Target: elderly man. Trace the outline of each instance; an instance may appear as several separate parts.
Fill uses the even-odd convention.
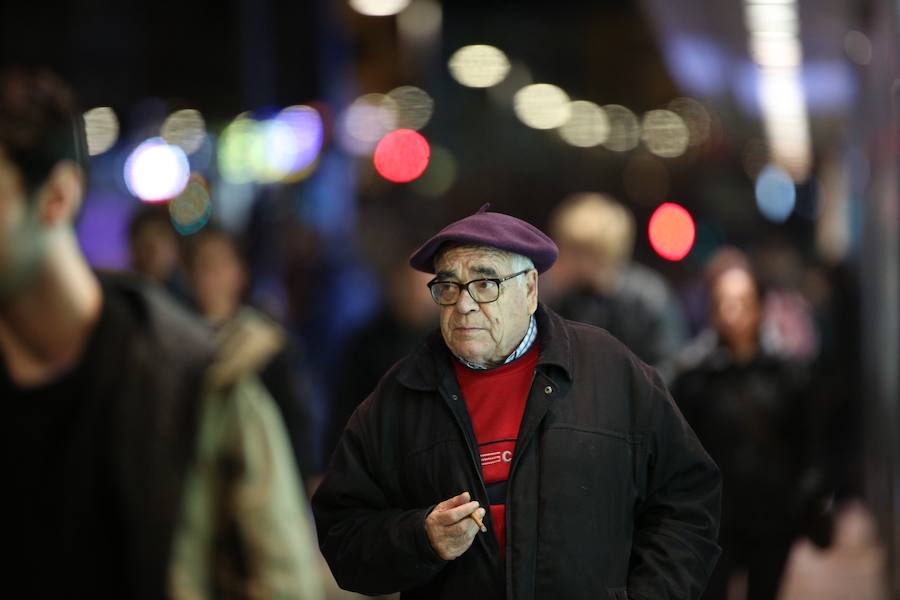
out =
[[[413,268],[437,274],[429,284],[433,299],[441,307],[440,332],[392,368],[351,418],[313,502],[320,545],[340,586],[369,594],[403,591],[403,598],[517,598],[597,598],[658,600],[698,598],[716,561],[720,487],[719,472],[677,410],[657,375],[602,329],[566,321],[537,302],[538,275],[552,266],[558,251],[551,240],[527,222],[483,209],[450,225],[420,247],[409,260]]]

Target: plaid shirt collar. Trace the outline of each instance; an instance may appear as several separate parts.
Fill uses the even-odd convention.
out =
[[[507,358],[503,364],[508,364],[519,358],[528,352],[536,339],[537,335],[537,323],[534,315],[531,315],[526,334],[518,346]],[[471,369],[478,370],[486,370],[492,367],[470,362],[457,355],[454,352],[454,355],[462,364]]]

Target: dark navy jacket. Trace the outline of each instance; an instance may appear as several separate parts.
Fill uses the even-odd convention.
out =
[[[658,375],[602,329],[567,321],[541,305],[537,313],[540,353],[510,472],[506,503],[507,559],[501,560],[495,536],[479,534],[470,549],[452,562],[440,559],[429,544],[423,523],[431,507],[466,490],[483,505],[488,504],[472,427],[450,364],[450,355],[439,333],[393,367],[351,418],[312,503],[321,548],[340,586],[370,595],[402,591],[405,599],[513,598],[523,600],[550,598],[685,600],[699,598],[720,551],[716,543],[720,508],[720,473],[675,406]],[[484,523],[492,532],[489,512]]]

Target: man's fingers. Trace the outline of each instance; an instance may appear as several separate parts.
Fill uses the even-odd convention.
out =
[[[480,505],[477,501],[472,501],[459,506],[442,511],[434,516],[438,519],[438,522],[444,525],[451,525],[467,519],[471,513],[478,509]]]
[[[470,495],[468,491],[465,491],[458,495],[443,501],[436,505],[434,509],[435,512],[440,511],[445,511],[470,501]]]

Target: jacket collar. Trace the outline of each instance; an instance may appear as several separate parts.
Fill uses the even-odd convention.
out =
[[[397,379],[400,384],[411,389],[422,391],[432,391],[437,389],[448,366],[451,355],[438,329],[405,360],[399,368]],[[569,331],[563,318],[540,302],[535,315],[537,321],[538,339],[540,346],[537,368],[547,370],[555,368],[562,370],[565,377],[571,381],[573,370],[572,343]]]

